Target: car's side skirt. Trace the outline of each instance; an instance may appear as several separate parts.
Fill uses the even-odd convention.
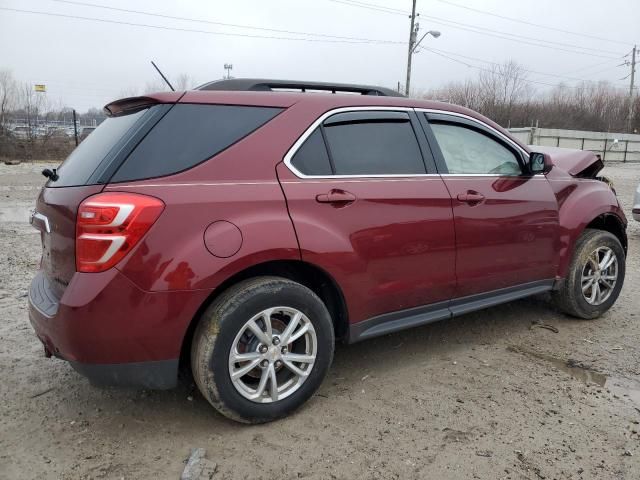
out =
[[[349,330],[348,342],[352,343],[405,329],[438,321],[511,301],[552,290],[554,286],[555,279],[536,281],[483,293],[454,299],[437,303],[384,314],[350,325]]]

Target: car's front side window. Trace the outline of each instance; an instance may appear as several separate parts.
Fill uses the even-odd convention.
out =
[[[474,129],[459,124],[431,122],[431,128],[440,148],[449,173],[454,174],[485,174],[518,175],[522,174],[522,168],[515,153],[491,137]]]

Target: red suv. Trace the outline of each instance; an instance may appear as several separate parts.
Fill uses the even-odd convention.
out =
[[[39,196],[31,223],[42,232],[42,264],[30,287],[30,320],[47,353],[66,360],[94,384],[134,385],[149,388],[172,388],[176,383],[179,364],[189,365],[203,396],[224,415],[243,422],[263,422],[285,416],[314,394],[330,368],[336,339],[349,343],[448,318],[548,290],[562,311],[585,320],[598,317],[615,303],[625,278],[626,220],[610,183],[597,176],[604,163],[589,151],[547,150],[534,153],[495,123],[472,111],[450,104],[404,98],[390,90],[375,87],[242,79],[209,83],[196,90],[123,99],[105,106],[109,117],[56,170],[43,172],[50,178]]]

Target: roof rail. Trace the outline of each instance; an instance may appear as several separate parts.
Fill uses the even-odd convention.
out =
[[[363,85],[301,81],[261,79],[238,78],[236,79],[228,79],[215,81],[207,83],[196,88],[197,90],[246,91],[266,91],[289,90],[298,90],[305,92],[309,90],[316,91],[325,91],[333,93],[358,93],[362,95],[387,96],[400,97],[405,96],[400,93],[389,88]]]

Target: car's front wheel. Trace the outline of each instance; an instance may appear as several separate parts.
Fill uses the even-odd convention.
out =
[[[246,423],[258,423],[270,421],[285,416],[303,404],[319,387],[331,364],[334,347],[334,332],[330,316],[324,304],[316,294],[301,284],[280,277],[258,277],[240,283],[221,294],[203,314],[194,334],[191,355],[192,369],[195,381],[205,398],[225,416]]]
[[[577,240],[573,258],[566,278],[558,290],[552,293],[553,299],[560,310],[572,316],[584,319],[593,319],[599,317],[611,307],[619,296],[625,278],[625,252],[618,238],[606,231],[587,229]]]

